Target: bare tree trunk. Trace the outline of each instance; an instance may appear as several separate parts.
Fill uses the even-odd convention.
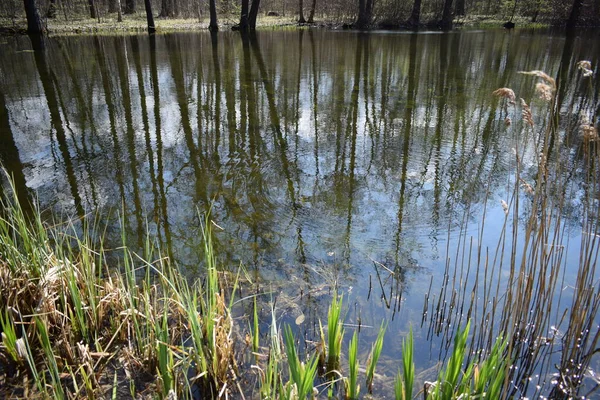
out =
[[[465,0],[457,0],[457,2],[455,8],[455,14],[457,15],[464,16],[465,14]]]
[[[303,12],[303,0],[299,0],[298,2],[299,10],[299,14],[298,23],[302,24],[305,23],[306,23]]]
[[[122,11],[121,0],[116,0],[117,2],[117,10],[118,16],[117,20],[118,22],[122,22]]]
[[[117,12],[117,0],[109,0],[108,3],[108,13],[113,13]]]
[[[161,11],[159,15],[160,17],[167,18],[172,16],[171,0],[162,0],[161,3]]]
[[[148,30],[149,34],[152,34],[156,32],[156,31],[152,10],[151,0],[144,0],[145,5],[146,17],[147,18]]]
[[[37,8],[35,0],[24,0],[24,4],[27,20],[27,26],[28,24],[27,32],[28,34],[41,35],[45,34],[46,32]]]
[[[236,27],[241,31],[247,31],[248,29],[248,24],[249,4],[249,0],[242,0],[241,14],[240,19],[239,25]]]
[[[356,28],[361,29],[366,28],[369,22],[367,14],[368,14],[366,0],[359,0],[358,7],[358,16],[355,25]]]
[[[249,28],[250,29],[255,31],[258,12],[259,12],[260,0],[253,0],[252,3],[249,14],[248,18],[248,22]]]
[[[422,0],[414,0],[412,12],[407,23],[408,26],[414,29],[418,28],[420,23],[421,3]]]
[[[88,0],[89,7],[90,11],[90,18],[95,19],[97,18],[96,8],[94,2],[94,0]]]
[[[57,8],[56,4],[56,0],[50,0],[49,3],[48,12],[47,10],[46,17],[49,19],[54,19],[56,16],[56,8]]]
[[[314,17],[316,6],[316,0],[312,0],[311,8],[310,10],[309,17],[307,22],[310,23],[314,23]]]
[[[576,28],[579,18],[581,11],[582,6],[583,4],[583,0],[574,0],[573,3],[570,15],[567,21],[566,26],[567,31],[571,32]]]
[[[136,12],[136,7],[135,0],[126,0],[125,3],[125,8],[124,13],[127,14],[132,14]]]
[[[444,7],[441,21],[440,22],[440,27],[444,30],[451,30],[452,28],[453,17],[452,12],[452,6],[453,0],[445,0],[444,3]]]
[[[216,1],[214,0],[209,0],[210,19],[209,30],[212,32],[217,32],[218,30],[217,12],[216,9]]]

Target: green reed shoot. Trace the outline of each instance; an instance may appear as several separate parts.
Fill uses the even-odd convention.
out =
[[[46,362],[52,385],[51,387],[55,398],[62,399],[66,398],[60,378],[60,372],[56,361],[56,357],[53,350],[52,344],[50,341],[49,334],[46,325],[39,317],[35,317],[35,321],[36,331],[46,357]]]
[[[413,358],[414,350],[414,343],[412,327],[411,327],[407,338],[402,341],[402,363],[403,369],[402,374],[399,372],[396,378],[394,387],[395,391],[395,400],[410,400],[412,397],[415,367]]]
[[[366,375],[366,385],[368,391],[371,395],[373,387],[372,387],[375,370],[378,361],[383,347],[383,342],[387,326],[386,322],[382,322],[378,334],[377,338],[375,342],[372,346],[371,352],[369,358],[367,362]]]
[[[174,380],[172,375],[174,367],[173,354],[171,350],[168,346],[169,341],[168,324],[168,317],[167,308],[165,307],[163,312],[163,316],[160,321],[156,324],[157,338],[157,345],[158,367],[159,372],[162,383],[162,394],[165,398],[171,389]]]
[[[279,364],[282,357],[280,343],[280,334],[277,325],[276,317],[274,309],[272,305],[271,310],[271,314],[270,339],[269,356],[265,370],[261,377],[261,382],[260,386],[261,398],[266,399],[274,399],[278,398],[278,394],[284,392],[281,386],[281,377],[279,371]]]
[[[2,346],[14,362],[20,363],[21,359],[18,348],[18,342],[15,326],[9,314],[8,310],[4,310],[4,312],[0,312],[0,327],[2,331],[1,337],[2,339]]]
[[[341,314],[343,303],[343,295],[338,296],[335,291],[328,312],[328,345],[327,350],[328,354],[327,371],[330,372],[338,369],[341,351],[342,340],[344,335],[344,328],[341,319]]]
[[[253,319],[252,348],[254,353],[257,354],[259,349],[259,324],[257,304],[256,295],[253,300]]]
[[[302,363],[296,351],[294,335],[289,325],[286,325],[284,329],[284,339],[291,381],[289,383],[287,395],[289,399],[294,391],[293,386],[295,386],[296,397],[299,399],[304,399],[308,396],[312,397],[318,362],[317,356],[313,354],[306,363]]]
[[[479,396],[493,399],[501,397],[508,361],[505,351],[507,346],[507,342],[501,339],[497,339],[490,353],[479,365],[476,365],[472,368],[468,368],[473,370],[472,379],[473,386],[471,393],[474,397]],[[471,374],[467,373],[465,377],[471,377]]]
[[[358,383],[359,362],[358,361],[358,335],[356,330],[349,344],[349,351],[348,355],[349,359],[349,376],[345,379],[346,393],[346,399],[353,400],[357,399],[360,391],[360,386]]]

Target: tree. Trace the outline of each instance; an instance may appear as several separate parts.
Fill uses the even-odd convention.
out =
[[[415,29],[419,28],[420,20],[421,4],[421,0],[414,0],[413,7],[410,18],[408,19],[407,23],[408,27]]]
[[[90,11],[90,18],[95,19],[97,18],[97,11],[95,5],[94,0],[88,0],[88,3]]]
[[[298,2],[299,8],[299,14],[298,23],[301,24],[306,23],[303,12],[303,0],[299,0]]]
[[[156,32],[156,30],[153,16],[152,11],[151,0],[144,0],[148,29],[149,34],[152,34]]]
[[[569,17],[566,24],[566,28],[568,32],[572,32],[575,28],[578,22],[581,11],[582,6],[583,4],[583,0],[573,0],[573,3]]]
[[[452,6],[453,0],[445,0],[444,3],[442,18],[440,22],[440,26],[442,30],[451,30],[452,28],[453,17],[452,12]]]
[[[38,35],[42,35],[46,33],[46,31],[39,14],[36,4],[36,0],[24,0],[24,4],[27,21],[28,26],[27,31],[28,34]]]
[[[108,13],[116,13],[117,11],[117,0],[109,0],[108,3]]]
[[[359,29],[364,29],[368,27],[371,22],[372,16],[373,4],[373,0],[359,0],[359,6],[358,15],[357,19],[355,23],[355,27]]]
[[[209,0],[210,18],[209,31],[214,32],[218,31],[218,25],[216,8],[216,4],[215,0]]]
[[[310,23],[314,23],[314,17],[316,6],[316,0],[312,0],[311,8],[310,10],[309,17],[307,22]]]
[[[161,11],[159,15],[159,16],[163,18],[167,18],[174,17],[175,15],[175,6],[174,1],[176,0],[162,0],[161,3]]]
[[[124,13],[127,14],[132,14],[136,12],[136,7],[135,0],[126,0],[125,3],[125,8]]]
[[[250,9],[248,20],[249,29],[251,30],[255,30],[256,26],[256,22],[258,13],[259,12],[260,0],[253,0]]]
[[[457,15],[464,16],[465,14],[465,0],[457,0],[455,8],[455,14]]]
[[[56,12],[57,8],[56,4],[56,0],[50,0],[49,3],[48,12],[47,10],[46,16],[48,19],[52,19],[56,18]]]
[[[238,30],[243,31],[247,31],[248,29],[248,22],[249,4],[249,0],[242,0],[240,21],[238,25],[232,28]]]

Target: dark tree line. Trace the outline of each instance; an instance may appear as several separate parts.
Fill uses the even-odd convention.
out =
[[[27,30],[31,33],[45,33],[44,19],[63,18],[67,20],[87,15],[91,18],[100,20],[116,14],[119,21],[128,16],[145,11],[150,32],[154,31],[155,24],[153,10],[157,10],[158,18],[209,18],[209,29],[214,32],[219,30],[218,15],[231,20],[238,12],[239,22],[234,28],[243,31],[255,29],[259,15],[269,15],[296,19],[301,24],[315,22],[315,17],[327,23],[340,24],[359,29],[368,29],[372,27],[417,29],[421,27],[451,29],[456,20],[472,17],[490,16],[500,20],[511,21],[516,17],[526,18],[533,22],[540,21],[561,24],[571,30],[580,25],[597,24],[600,20],[600,0],[508,0],[501,2],[490,0],[334,0],[327,1],[283,0],[144,0],[142,5],[139,0],[22,0],[4,0],[0,6],[0,16],[15,19],[25,16],[27,20]]]

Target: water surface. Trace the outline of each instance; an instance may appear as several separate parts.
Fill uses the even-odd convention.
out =
[[[456,259],[463,239],[494,249],[506,217],[499,201],[508,199],[516,163],[513,149],[521,149],[526,172],[533,176],[539,153],[537,137],[514,114],[511,128],[504,125],[508,111],[493,90],[509,86],[533,107],[537,133],[543,131],[547,105],[535,95],[535,79],[516,72],[540,69],[559,79],[558,102],[564,116],[579,108],[598,109],[599,79],[583,81],[574,64],[585,58],[597,66],[600,44],[590,36],[574,38],[533,31],[465,31],[432,34],[331,32],[323,30],[261,32],[248,38],[230,32],[110,37],[57,37],[33,44],[28,37],[0,38],[0,158],[13,178],[20,198],[35,197],[46,212],[78,216],[99,213],[108,220],[107,241],[115,247],[120,243],[121,211],[130,247],[141,250],[147,232],[193,277],[201,273],[203,216],[209,212],[215,224],[215,247],[222,266],[235,272],[242,265],[251,283],[242,293],[263,292],[265,301],[278,297],[278,318],[292,324],[301,313],[308,317],[298,331],[312,338],[334,286],[346,295],[348,324],[363,325],[361,341],[365,355],[382,319],[391,320],[383,363],[389,377],[396,372],[401,340],[410,325],[421,326],[425,293],[436,292],[449,280],[446,259]],[[564,212],[571,249],[565,256],[565,277],[573,280],[577,270],[569,270],[570,260],[577,261],[581,214],[577,188],[582,178],[575,172],[568,200],[573,205]],[[444,347],[425,323],[420,333],[417,328],[418,368],[434,366]],[[578,137],[560,143],[577,154]],[[463,285],[476,279],[471,273]]]

